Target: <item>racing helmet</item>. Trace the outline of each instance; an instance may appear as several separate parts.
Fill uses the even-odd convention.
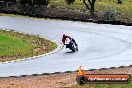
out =
[[[63,34],[63,38],[64,37],[67,35]]]

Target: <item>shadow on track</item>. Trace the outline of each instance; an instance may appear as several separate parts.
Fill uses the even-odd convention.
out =
[[[65,52],[68,53],[76,53],[72,51],[67,51],[69,52]]]

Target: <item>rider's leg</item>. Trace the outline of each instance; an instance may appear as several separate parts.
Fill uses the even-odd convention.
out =
[[[78,46],[74,39],[72,38],[73,43],[75,44],[76,50],[77,52],[78,50]]]
[[[72,38],[72,41],[76,44],[74,45],[78,46],[75,40]]]

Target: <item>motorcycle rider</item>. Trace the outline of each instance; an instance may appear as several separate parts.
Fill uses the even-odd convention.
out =
[[[69,38],[71,42],[75,43],[76,48],[78,46],[74,39],[71,37],[67,35],[63,34],[62,41],[62,42],[65,46],[65,41],[68,37]]]

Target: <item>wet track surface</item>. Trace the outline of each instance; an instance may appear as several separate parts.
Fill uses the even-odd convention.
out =
[[[77,70],[78,66],[82,65],[85,69],[92,69],[109,67],[124,66],[131,65],[132,63],[132,50],[131,46],[132,38],[132,26],[114,25],[104,24],[84,23],[80,22],[64,21],[54,20],[36,19],[30,18],[16,17],[12,17],[0,16],[0,28],[11,29],[20,32],[32,34],[39,35],[43,37],[46,37],[52,40],[57,40],[55,41],[61,42],[61,38],[63,34],[64,33],[70,35],[75,39],[79,46],[79,51],[74,53],[70,52],[70,50],[65,48],[63,48],[57,52],[53,54],[35,59],[28,60],[6,64],[0,63],[0,77],[12,76],[29,75],[33,74],[50,73],[56,72],[73,71]]]

